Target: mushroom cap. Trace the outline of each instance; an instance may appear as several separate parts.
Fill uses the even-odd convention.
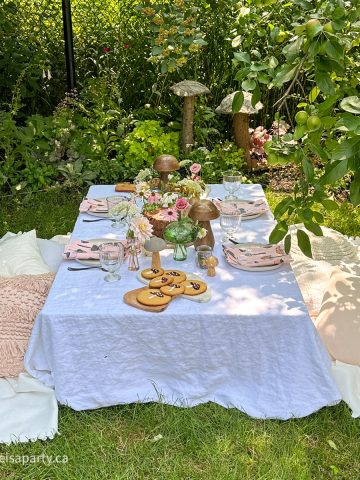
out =
[[[161,172],[171,172],[179,169],[180,165],[178,161],[174,156],[166,154],[163,154],[156,158],[153,167],[156,171]]]
[[[161,238],[154,236],[144,242],[144,247],[147,251],[152,252],[158,252],[166,248],[167,245],[165,241]]]
[[[244,92],[244,101],[242,106],[239,112],[234,112],[237,113],[245,113],[250,115],[256,113],[263,108],[263,104],[261,102],[257,102],[254,109],[251,103],[252,94],[248,92]],[[234,114],[232,110],[232,106],[234,97],[237,92],[233,92],[225,97],[220,104],[214,111],[218,114]]]
[[[184,80],[170,87],[170,88],[176,96],[183,97],[192,97],[205,94],[209,94],[210,90],[204,85],[196,81]]]
[[[201,221],[207,221],[212,220],[218,218],[220,214],[218,209],[216,207],[213,202],[209,200],[204,199],[202,200],[198,200],[194,202],[189,211],[188,215],[191,219]]]

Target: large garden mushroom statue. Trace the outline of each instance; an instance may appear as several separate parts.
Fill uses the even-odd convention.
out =
[[[244,92],[244,102],[239,112],[232,112],[232,106],[234,97],[237,92],[235,92],[225,97],[215,111],[218,114],[224,114],[233,115],[233,128],[236,147],[243,149],[246,162],[248,167],[252,167],[250,155],[251,145],[251,139],[249,131],[249,116],[257,113],[263,108],[263,104],[259,102],[253,107],[251,102],[252,94],[248,92]]]
[[[206,236],[201,239],[197,239],[194,243],[195,247],[201,245],[208,245],[213,248],[215,243],[214,236],[211,227],[210,220],[213,220],[219,217],[220,213],[212,201],[203,199],[204,200],[195,200],[190,209],[188,215],[192,220],[197,221],[199,226],[207,230]]]
[[[184,102],[182,122],[182,149],[183,153],[189,153],[194,142],[193,135],[193,125],[194,115],[195,97],[200,95],[209,94],[210,90],[204,85],[196,81],[185,80],[173,85],[170,89],[178,96],[184,98]]]
[[[179,169],[180,165],[178,161],[173,155],[164,154],[157,157],[153,165],[154,169],[159,172],[162,185],[163,188],[165,189],[168,182],[168,174]]]

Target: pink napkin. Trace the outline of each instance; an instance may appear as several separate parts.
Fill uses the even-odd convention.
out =
[[[90,212],[99,213],[107,213],[108,209],[106,200],[101,200],[89,199],[85,198],[81,203],[79,209],[80,212],[83,213],[90,211]]]
[[[268,212],[268,206],[265,201],[261,199],[253,201],[239,200],[229,201],[225,200],[223,201],[214,199],[213,202],[220,212],[227,214],[233,213],[239,210],[241,211],[244,217],[258,214],[262,214]]]
[[[238,265],[246,267],[259,267],[276,265],[282,263],[289,263],[292,261],[292,257],[286,254],[281,246],[277,245],[268,246],[264,247],[260,246],[247,246],[245,245],[239,248],[222,246],[223,248],[226,259],[230,265],[234,266]]]
[[[64,254],[63,255],[66,260],[80,259],[85,260],[99,260],[99,244],[90,242],[91,241],[74,240],[69,244],[65,246]],[[129,253],[128,249],[129,245],[129,241],[125,239],[126,240],[117,240],[116,242],[110,239],[107,241],[110,243],[115,243],[117,242],[122,243],[125,249],[125,257],[127,257]],[[136,246],[137,250],[137,254],[141,252],[141,245],[138,241]],[[106,243],[107,239],[104,239],[104,243]]]

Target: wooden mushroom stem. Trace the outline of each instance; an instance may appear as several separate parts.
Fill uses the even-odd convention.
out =
[[[182,151],[185,153],[189,153],[193,144],[193,128],[194,116],[195,96],[184,97],[184,105],[182,125]]]
[[[152,255],[152,259],[151,268],[154,269],[161,269],[161,265],[160,254],[159,252],[153,252]]]
[[[204,228],[208,231],[207,232],[206,236],[200,239],[196,239],[194,243],[195,247],[199,246],[200,245],[207,245],[212,247],[213,249],[215,242],[215,241],[210,222],[209,220],[205,221],[198,221],[198,224],[200,228]]]
[[[251,144],[251,138],[249,132],[249,115],[246,113],[241,113],[239,112],[234,114],[233,119],[233,123],[235,142],[236,146],[243,149],[246,162],[248,168],[251,168],[251,160],[250,156]]]
[[[160,174],[161,184],[165,186],[168,182],[168,178],[169,172],[160,172]]]

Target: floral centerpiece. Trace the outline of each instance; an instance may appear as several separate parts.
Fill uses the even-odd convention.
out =
[[[128,243],[127,247],[129,252],[129,257],[128,270],[139,270],[139,264],[137,255],[141,245],[153,235],[153,227],[149,221],[149,219],[144,216],[139,208],[134,201],[129,201],[125,200],[120,202],[112,208],[111,212],[112,214],[121,215],[127,225],[127,239]]]
[[[201,165],[196,163],[192,164],[190,160],[185,160],[180,163],[180,168],[186,168],[191,163],[186,175],[183,179],[177,171],[169,173],[166,185],[157,181],[158,177],[158,172],[151,168],[144,169],[139,172],[134,181],[136,188],[136,195],[142,199],[143,203],[143,214],[152,226],[154,235],[164,239],[175,246],[174,251],[174,260],[185,260],[187,256],[186,245],[191,243],[200,238],[203,238],[207,233],[206,229],[202,228],[194,221],[187,217],[187,213],[190,208],[192,200],[196,198],[200,198],[205,192],[206,187],[201,177]]]
[[[185,178],[181,178],[179,172],[174,172],[168,175],[169,180],[166,186],[166,191],[162,191],[158,188],[153,186],[156,185],[157,173],[154,169],[148,168],[140,171],[134,181],[136,186],[136,193],[143,201],[143,212],[153,226],[154,230],[154,235],[163,238],[164,231],[169,222],[178,220],[180,209],[175,206],[182,204],[176,202],[180,199],[186,200],[186,208],[183,209],[182,216],[186,216],[186,211],[189,207],[189,203],[195,198],[200,198],[205,192],[206,187],[201,178],[201,165],[195,163],[190,166],[188,174]],[[186,167],[191,161],[185,160],[179,163],[182,168]]]

